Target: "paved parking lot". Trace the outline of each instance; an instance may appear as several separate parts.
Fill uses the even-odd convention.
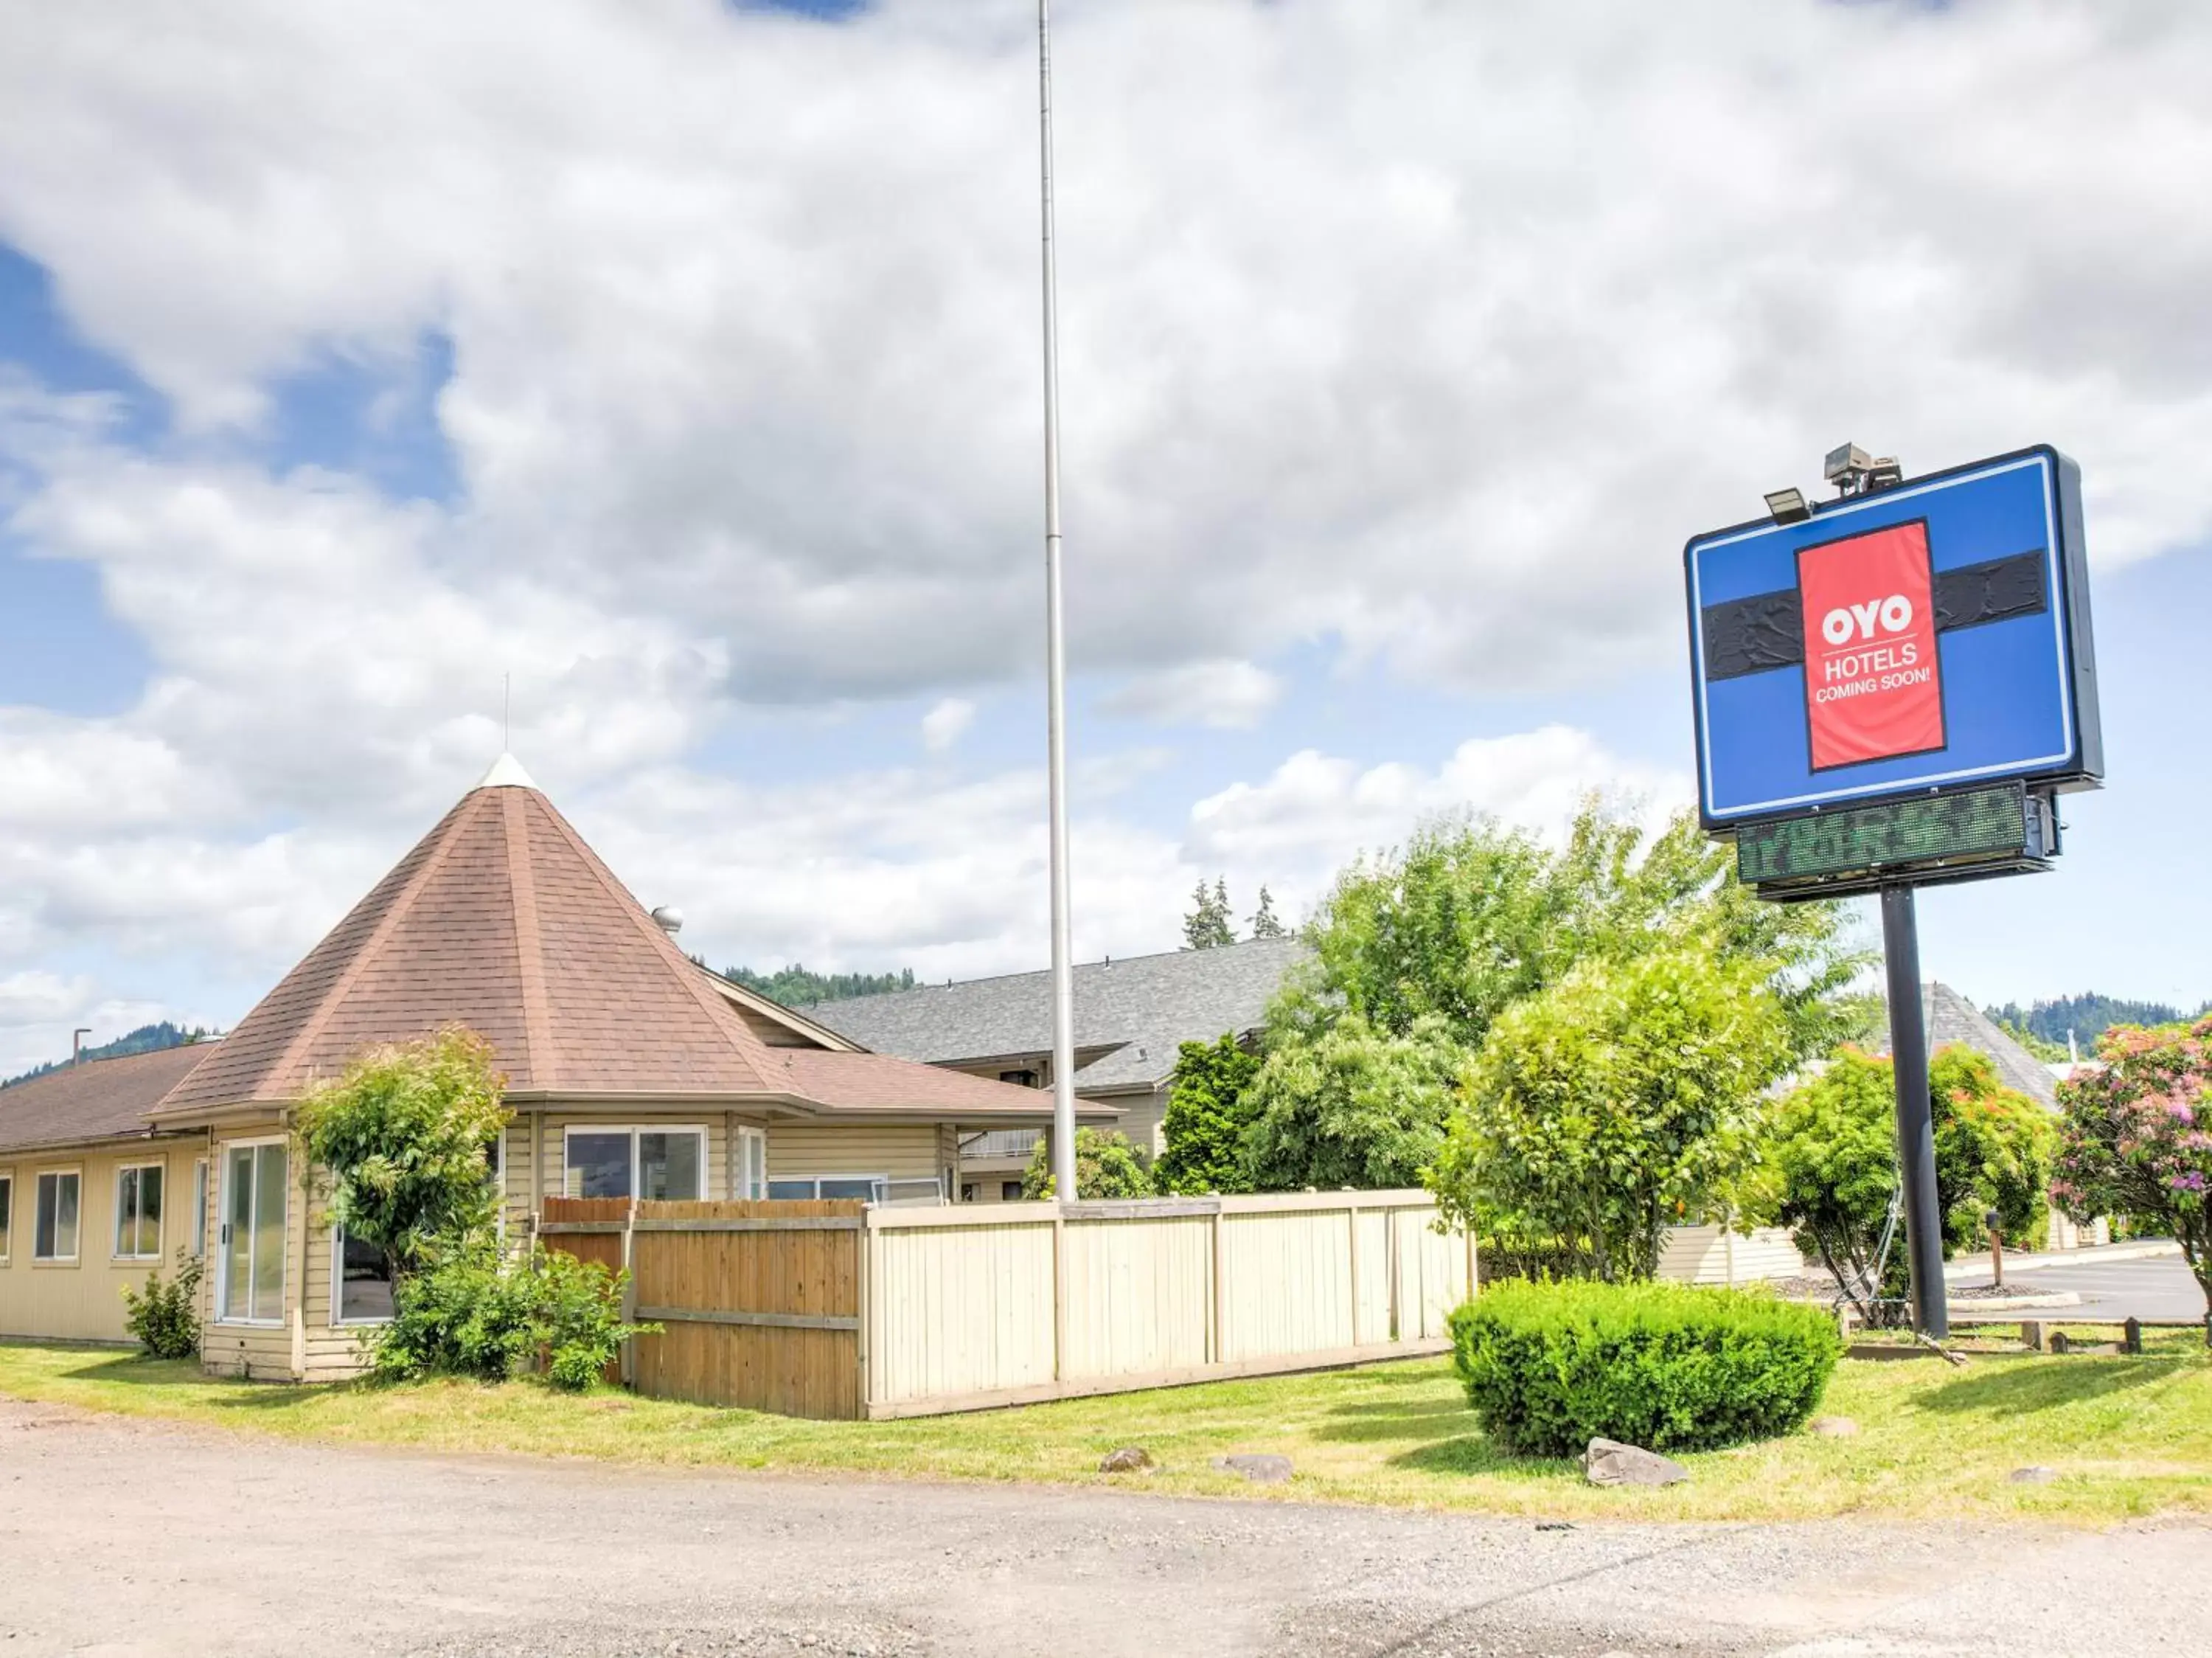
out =
[[[643,1655],[1288,1655],[1294,1658],[1713,1654],[1826,1658],[1868,1655],[2198,1653],[2212,1609],[2212,1529],[2149,1523],[2106,1533],[1932,1526],[1579,1526],[1267,1503],[1203,1502],[1031,1488],[875,1484],[619,1469],[581,1463],[426,1457],[278,1442],[0,1401],[0,1651],[125,1658],[352,1653],[422,1658],[643,1658]]]
[[[2148,1320],[2203,1320],[2206,1309],[2205,1295],[2183,1259],[2176,1254],[2119,1259],[2099,1259],[2093,1255],[2073,1259],[2043,1257],[2017,1266],[2008,1263],[2005,1282],[2010,1289],[2078,1293],[2083,1314],[2105,1318],[2136,1317]],[[1959,1265],[1964,1270],[1951,1275],[1954,1281],[1987,1282],[1990,1275],[1986,1255]]]

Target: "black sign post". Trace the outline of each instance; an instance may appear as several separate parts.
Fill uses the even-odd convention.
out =
[[[1883,887],[1881,906],[1899,1161],[1905,1200],[1903,1214],[1915,1326],[1922,1335],[1938,1341],[1948,1336],[1948,1310],[1929,1085],[1927,1033],[1921,988],[1914,890],[1908,883]]]

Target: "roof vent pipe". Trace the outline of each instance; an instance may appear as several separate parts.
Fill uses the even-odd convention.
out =
[[[681,911],[672,906],[664,905],[654,908],[651,912],[651,918],[670,938],[674,939],[681,931],[684,925],[684,917]]]

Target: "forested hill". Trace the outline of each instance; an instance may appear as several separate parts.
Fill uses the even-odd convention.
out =
[[[2024,1009],[2015,1002],[1986,1007],[1984,1011],[1993,1020],[2017,1033],[2022,1033],[2063,1051],[2069,1029],[2086,1057],[2092,1049],[2096,1037],[2113,1025],[2158,1025],[2194,1016],[2189,1010],[2155,1002],[2120,998],[2087,992],[2034,1003]]]
[[[915,988],[915,978],[911,969],[878,974],[858,973],[820,974],[795,963],[767,975],[740,966],[725,969],[723,977],[757,991],[786,1006],[853,998]]]
[[[162,1050],[207,1039],[211,1033],[198,1028],[187,1030],[167,1021],[139,1027],[106,1044],[85,1046],[82,1058],[90,1061]],[[66,1067],[70,1062],[64,1059],[44,1064],[20,1075],[0,1081],[0,1088],[10,1087]]]

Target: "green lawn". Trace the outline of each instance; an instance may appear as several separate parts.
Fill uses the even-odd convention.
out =
[[[1933,1360],[1843,1362],[1822,1410],[1860,1423],[1856,1438],[1796,1437],[1686,1459],[1692,1482],[1665,1491],[1601,1491],[1584,1486],[1574,1463],[1505,1458],[1480,1433],[1443,1360],[1125,1395],[963,1416],[877,1423],[822,1423],[635,1399],[617,1392],[563,1397],[534,1383],[299,1387],[208,1381],[190,1363],[156,1362],[95,1350],[0,1344],[0,1395],[293,1438],[446,1451],[558,1454],[638,1463],[1132,1486],[1188,1494],[1243,1495],[1575,1517],[1722,1519],[1873,1515],[2052,1519],[2091,1523],[2163,1511],[2212,1512],[2212,1357],[2192,1333],[2162,1336],[2145,1357],[1978,1356],[1962,1370]],[[1284,1452],[1297,1469],[1289,1486],[1263,1490],[1212,1468],[1211,1458],[1231,1451]],[[1107,1477],[1095,1472],[1103,1453],[1131,1442],[1146,1446],[1161,1466],[1149,1475]],[[2050,1485],[2013,1484],[2008,1473],[2027,1463],[2051,1466],[2060,1477]]]

